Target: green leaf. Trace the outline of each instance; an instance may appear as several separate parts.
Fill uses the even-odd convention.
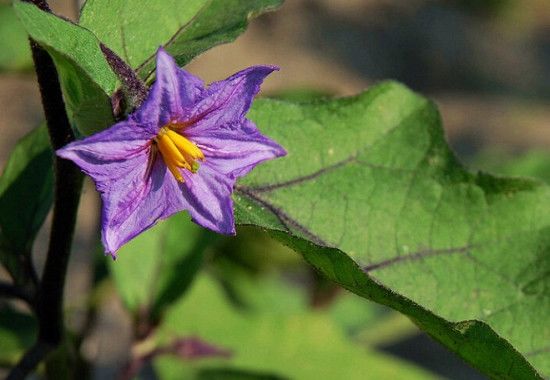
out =
[[[10,367],[14,365],[21,356],[24,350],[31,346],[34,341],[36,333],[36,322],[34,318],[29,315],[18,312],[10,307],[0,307],[0,367]]]
[[[69,116],[80,132],[87,135],[102,130],[113,123],[113,119],[109,95],[115,91],[117,79],[105,59],[99,47],[99,41],[91,32],[77,25],[53,15],[42,11],[32,4],[15,1],[14,6],[16,12],[28,34],[51,54],[59,74]]]
[[[116,261],[111,262],[110,268],[118,290],[126,306],[133,312],[149,308],[155,318],[160,317],[167,306],[177,300],[188,288],[202,264],[204,250],[218,237],[193,223],[185,213],[179,213],[167,220],[159,223],[151,229],[141,234],[125,245],[118,252]]]
[[[88,0],[82,11],[80,24],[95,33],[100,40],[119,55],[134,68],[138,68],[142,77],[147,77],[154,68],[153,56],[160,45],[165,46],[181,67],[197,55],[216,45],[232,41],[245,30],[249,19],[279,6],[283,0],[138,0],[130,2],[123,0]]]
[[[0,178],[0,259],[14,277],[18,279],[19,267],[18,255],[30,255],[33,242],[51,206],[53,198],[53,190],[52,153],[49,143],[48,134],[44,125],[31,132],[17,143]]]
[[[390,309],[358,297],[353,294],[347,292],[339,297],[329,309],[330,314],[337,324],[341,326],[356,341],[361,342],[371,347],[391,344],[413,335],[418,334],[418,328],[405,316]]]
[[[288,150],[288,157],[263,164],[242,180],[235,195],[237,223],[260,226],[303,255],[311,264],[328,277],[361,296],[389,306],[407,315],[432,336],[489,376],[502,379],[527,379],[540,378],[532,366],[545,375],[550,375],[549,281],[550,265],[549,253],[550,191],[545,185],[531,180],[498,178],[467,172],[457,161],[445,142],[439,114],[433,104],[398,84],[384,83],[357,97],[305,104],[265,100],[256,102],[250,115],[260,128]]]
[[[0,71],[11,71],[26,70],[32,68],[32,60],[26,32],[17,18],[13,9],[10,4],[4,4],[0,3]]]
[[[80,66],[67,59],[61,54],[55,51],[50,51],[56,65],[63,91],[65,103],[69,117],[82,135],[90,135],[103,130],[114,124],[114,120],[111,105],[110,98],[84,71]]]
[[[496,150],[487,150],[477,155],[472,162],[472,166],[484,170],[488,170],[493,173],[497,173],[500,175],[525,176],[535,178],[550,183],[550,154],[546,151],[536,150],[530,151],[518,156]]]
[[[210,375],[223,373],[227,376],[232,373],[236,376],[227,378],[280,378],[303,379],[315,378],[330,379],[361,379],[367,374],[369,378],[382,379],[400,378],[407,379],[428,379],[434,377],[428,373],[387,355],[366,349],[349,341],[327,315],[307,312],[303,303],[300,311],[296,305],[301,296],[296,289],[271,282],[256,285],[250,294],[254,296],[248,303],[254,305],[263,304],[262,298],[276,301],[268,311],[264,305],[245,311],[236,308],[228,301],[223,292],[213,281],[204,276],[196,280],[187,296],[170,309],[163,324],[159,327],[158,340],[160,344],[168,344],[178,337],[194,336],[223,349],[230,350],[233,355],[229,358],[204,359],[190,363],[170,357],[160,357],[155,360],[155,366],[161,379],[200,378],[220,378]],[[251,373],[250,377],[238,377],[237,374]],[[288,301],[283,298],[293,299]]]

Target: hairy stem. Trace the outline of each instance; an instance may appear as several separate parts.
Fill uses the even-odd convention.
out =
[[[35,303],[37,316],[39,321],[39,330],[36,344],[25,354],[21,360],[11,372],[8,379],[22,379],[35,370],[36,366],[52,351],[59,347],[64,338],[63,307],[63,291],[74,231],[82,181],[83,177],[79,170],[72,162],[56,157],[54,161],[55,187],[55,199],[52,225],[46,262]],[[52,59],[47,52],[31,39],[30,43],[45,116],[52,146],[56,150],[75,139],[65,108],[57,72]],[[33,0],[29,1],[45,11],[50,11],[47,2],[43,0]]]
[[[132,110],[139,107],[143,103],[147,96],[148,92],[147,88],[145,85],[137,75],[135,71],[114,52],[101,42],[100,45],[101,50],[108,63],[122,83],[122,90],[126,98],[127,106]],[[114,112],[116,117],[117,112]]]

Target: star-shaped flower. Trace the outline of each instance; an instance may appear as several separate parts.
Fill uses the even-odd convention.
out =
[[[125,120],[97,134],[72,143],[57,151],[59,156],[73,161],[94,180],[102,200],[102,241],[106,251],[112,255],[125,243],[157,222],[179,211],[187,210],[196,223],[222,234],[234,234],[235,230],[232,200],[231,196],[236,179],[246,174],[261,162],[285,155],[285,150],[275,142],[262,135],[251,121],[244,118],[265,77],[277,68],[270,66],[254,66],[239,72],[228,78],[205,87],[200,79],[179,68],[173,58],[161,48],[157,54],[156,80],[143,104]]]

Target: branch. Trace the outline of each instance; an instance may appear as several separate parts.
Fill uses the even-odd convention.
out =
[[[11,284],[0,281],[0,297],[7,298],[12,298],[19,299],[24,301],[32,307],[33,305],[33,298],[31,294],[27,292],[24,288],[15,286]]]
[[[52,225],[46,263],[36,299],[36,311],[39,322],[39,329],[37,342],[23,357],[17,365],[12,370],[8,378],[12,380],[25,378],[52,351],[58,347],[64,338],[63,309],[63,291],[74,231],[79,200],[83,177],[78,168],[71,162],[55,157],[54,163],[55,185],[55,199]],[[57,72],[52,59],[47,52],[31,39],[30,44],[50,139],[54,150],[58,149],[75,139],[66,111]],[[46,12],[50,12],[47,2],[43,0],[32,0],[31,2]]]
[[[38,365],[42,359],[53,349],[49,345],[42,343],[39,340],[35,345],[30,348],[19,362],[16,367],[14,367],[6,379],[7,380],[12,380],[25,379]]]

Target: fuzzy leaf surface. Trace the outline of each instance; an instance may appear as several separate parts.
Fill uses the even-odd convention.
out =
[[[170,54],[174,56],[180,66],[187,64],[191,59],[214,46],[232,41],[246,29],[249,19],[265,12],[276,8],[282,4],[282,0],[139,0],[130,2],[123,0],[88,0],[82,10],[80,24],[97,35],[100,40],[119,55],[134,68],[138,69],[142,77],[148,77],[154,69],[154,55],[159,46],[164,46]]]
[[[289,156],[263,164],[240,182],[235,196],[237,223],[262,227],[303,255],[309,262],[328,277],[361,296],[389,306],[407,315],[424,330],[486,374],[498,379],[531,379],[550,375],[550,296],[550,188],[535,180],[495,177],[482,173],[470,173],[457,161],[445,141],[438,111],[431,102],[398,84],[385,82],[356,97],[303,104],[270,100],[257,100],[249,116],[264,132],[287,149]]]

